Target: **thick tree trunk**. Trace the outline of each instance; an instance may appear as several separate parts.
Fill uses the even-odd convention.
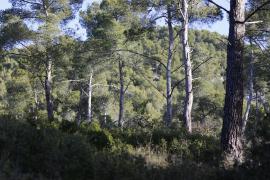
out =
[[[254,70],[254,54],[253,49],[251,49],[249,65],[248,66],[248,89],[247,104],[243,120],[242,131],[244,132],[246,128],[246,125],[248,120],[251,107],[251,103],[253,98],[253,86]],[[251,48],[253,48],[252,46],[252,42],[250,39],[250,44]]]
[[[53,109],[52,92],[52,62],[50,59],[47,63],[46,68],[45,85],[45,93],[46,99],[47,111],[48,119],[50,122],[53,121],[54,117],[53,113]]]
[[[87,122],[90,123],[92,122],[92,91],[93,87],[92,86],[93,72],[91,72],[89,77],[88,90],[88,102],[87,117]]]
[[[167,18],[167,20],[169,35],[169,40],[168,57],[166,73],[166,95],[167,105],[166,120],[165,124],[169,127],[172,121],[172,102],[171,85],[171,69],[173,52],[174,40],[172,23],[172,19],[171,8],[169,4],[167,7],[168,20]]]
[[[242,132],[242,121],[243,99],[243,56],[244,44],[245,26],[244,22],[245,18],[245,0],[230,0],[229,27],[229,31],[227,51],[227,58],[226,81],[226,90],[224,110],[224,116],[222,129],[221,140],[224,162],[225,167],[232,167],[236,163],[241,163],[243,154],[242,153],[242,144],[241,140]]]
[[[124,74],[123,70],[124,66],[124,62],[121,60],[119,60],[119,80],[120,84],[119,95],[119,114],[118,123],[118,127],[122,127],[123,123],[124,109],[124,92],[125,94],[124,89]]]
[[[184,121],[187,131],[191,133],[192,131],[192,119],[191,114],[192,110],[193,98],[192,76],[192,69],[190,57],[190,49],[188,41],[189,22],[188,7],[188,2],[187,0],[183,0],[182,3],[182,22],[181,37],[181,41],[183,48],[183,58],[185,69],[185,94],[184,111],[183,113]]]

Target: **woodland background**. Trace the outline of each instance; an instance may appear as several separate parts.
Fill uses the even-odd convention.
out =
[[[213,1],[187,0],[174,1],[168,0],[104,0],[99,3],[93,3],[84,11],[79,11],[83,0],[10,0],[12,8],[0,11],[0,179],[160,179],[269,179],[270,153],[269,83],[270,1],[262,0],[250,0],[246,2],[231,0],[231,9],[227,10]],[[189,29],[191,23],[208,24],[221,20],[228,17],[231,27],[229,37],[205,30]],[[66,26],[75,16],[79,16],[81,25],[87,30],[87,40],[75,37],[75,30]],[[237,18],[241,18],[241,12],[245,22],[237,22]],[[240,16],[235,12],[241,8]],[[234,101],[224,99],[231,96]],[[157,22],[163,19],[164,25]]]

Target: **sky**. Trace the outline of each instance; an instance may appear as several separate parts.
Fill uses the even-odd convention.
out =
[[[212,32],[217,32],[220,34],[224,35],[228,35],[228,31],[229,27],[227,17],[225,13],[223,12],[224,13],[224,17],[223,20],[219,21],[216,22],[210,25],[200,24],[195,24],[191,26],[192,28],[197,29],[204,29],[208,30]],[[86,33],[85,29],[82,28],[79,22],[78,17],[76,20],[70,23],[69,23],[68,27],[75,29],[76,33],[76,36],[81,38],[83,41],[86,37]],[[0,10],[6,9],[11,7],[11,4],[7,1],[9,0],[0,0]],[[229,9],[229,0],[215,0],[216,3],[226,8],[227,9]],[[89,5],[94,1],[99,1],[97,0],[84,0],[83,7],[82,5],[82,10],[86,10]]]

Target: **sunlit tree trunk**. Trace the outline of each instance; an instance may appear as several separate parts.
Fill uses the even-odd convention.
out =
[[[92,84],[93,76],[93,72],[91,72],[89,77],[88,88],[88,102],[87,117],[87,122],[90,123],[92,122],[92,92],[93,88]]]
[[[183,47],[183,58],[185,69],[185,93],[184,110],[183,114],[184,120],[185,125],[188,132],[192,133],[192,119],[191,115],[193,102],[193,96],[192,77],[192,68],[190,56],[190,49],[188,40],[189,24],[188,5],[188,1],[186,0],[182,0],[181,10],[182,16],[182,29],[180,30],[182,47]]]
[[[224,116],[222,130],[221,141],[224,161],[224,165],[230,167],[237,163],[241,163],[243,154],[241,138],[242,134],[242,121],[243,99],[243,56],[244,44],[245,26],[244,22],[245,18],[245,0],[230,0],[229,23],[229,31],[227,51],[227,58],[226,81],[226,90],[224,110]]]
[[[54,117],[53,113],[53,109],[52,92],[52,61],[50,60],[49,59],[46,65],[46,69],[45,84],[45,93],[46,99],[47,111],[48,119],[49,121],[53,121]]]

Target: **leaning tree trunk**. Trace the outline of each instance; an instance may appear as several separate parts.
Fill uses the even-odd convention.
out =
[[[188,41],[189,22],[188,7],[188,1],[186,0],[182,0],[182,29],[180,30],[182,47],[183,47],[183,58],[185,69],[185,93],[184,110],[183,114],[184,120],[185,125],[188,132],[192,133],[192,123],[191,125],[192,119],[191,115],[193,100],[193,96],[192,77],[192,69],[190,57],[190,49]]]
[[[227,58],[226,81],[226,90],[224,110],[224,115],[221,138],[223,157],[225,167],[231,167],[236,163],[241,163],[243,155],[241,138],[242,132],[242,121],[243,99],[243,56],[244,44],[245,26],[244,22],[245,18],[245,4],[244,0],[230,0],[229,25],[229,31],[227,51]]]
[[[169,127],[172,121],[172,102],[171,85],[171,68],[173,51],[174,41],[173,33],[172,20],[171,6],[169,4],[167,7],[167,13],[168,17],[167,21],[169,34],[169,43],[168,54],[168,58],[166,72],[166,94],[167,106],[166,119],[165,124]]]
[[[93,87],[92,85],[93,73],[91,72],[89,77],[88,88],[88,103],[87,118],[87,122],[90,123],[92,122],[92,91]]]
[[[52,92],[52,61],[50,60],[47,62],[46,69],[45,84],[44,88],[45,86],[45,93],[46,99],[47,111],[48,119],[50,122],[53,121],[54,117],[53,113],[53,109]]]
[[[254,70],[254,55],[253,48],[251,39],[250,41],[251,50],[250,55],[250,59],[248,67],[248,89],[247,104],[243,120],[242,130],[243,134],[246,128],[246,125],[248,120],[251,107],[251,103],[253,98],[253,86]]]
[[[120,83],[119,96],[119,114],[118,123],[118,127],[122,127],[123,122],[124,110],[124,92],[125,94],[124,85],[124,74],[123,70],[124,66],[124,62],[121,60],[119,60],[119,79]]]

